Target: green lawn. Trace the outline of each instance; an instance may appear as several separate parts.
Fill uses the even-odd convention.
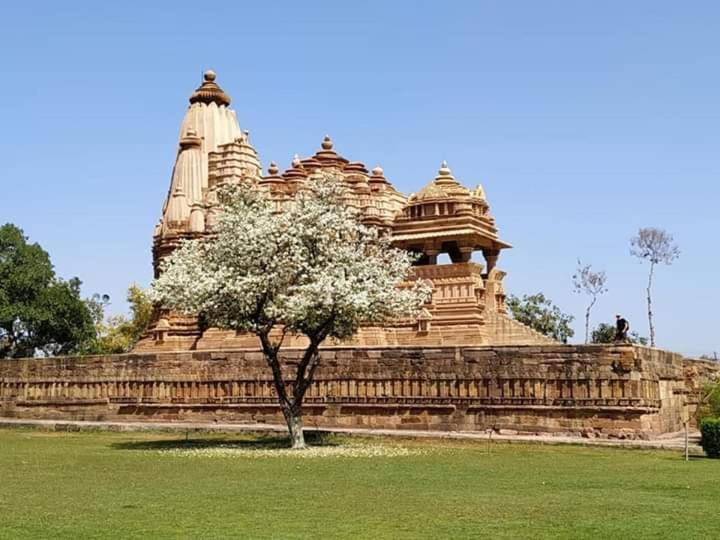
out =
[[[272,447],[272,441],[232,435],[198,437],[186,444],[182,435],[162,433],[59,433],[24,430],[0,430],[0,538],[354,538],[714,538],[720,538],[720,461],[697,458],[687,463],[675,452],[556,446],[494,444],[489,455],[485,444],[459,442],[329,439],[325,445],[383,445],[391,455],[350,457],[253,457],[252,449]],[[218,443],[248,449],[238,456],[214,457]],[[210,456],[184,453],[187,446],[207,448]],[[398,444],[409,451],[409,455],[396,455]]]

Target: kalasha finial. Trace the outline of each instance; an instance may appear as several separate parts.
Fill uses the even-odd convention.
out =
[[[447,161],[443,160],[441,166],[439,170],[439,174],[442,176],[449,176],[451,175],[451,171],[448,165]]]
[[[269,175],[274,176],[278,174],[279,173],[279,169],[277,164],[273,161],[271,161],[269,165],[268,170]]]
[[[216,77],[216,73],[212,70],[208,70],[203,73],[203,81],[202,83],[191,96],[189,100],[191,104],[198,103],[204,103],[206,104],[215,103],[219,106],[229,106],[231,101],[229,96],[219,87],[215,81]]]
[[[333,143],[331,139],[328,135],[326,135],[323,140],[322,144],[321,145],[324,150],[331,150],[333,147]]]
[[[372,175],[375,176],[383,176],[384,172],[384,170],[379,165],[372,169]]]
[[[296,153],[293,158],[291,165],[295,168],[299,168],[301,165],[301,161],[299,155]]]

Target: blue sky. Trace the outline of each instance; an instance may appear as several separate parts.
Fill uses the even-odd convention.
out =
[[[578,257],[608,273],[610,290],[595,307],[594,324],[622,311],[638,331],[647,335],[644,295],[647,268],[629,256],[628,239],[642,226],[665,227],[682,247],[681,259],[657,273],[655,303],[658,345],[690,354],[720,352],[719,275],[720,191],[720,2],[562,1],[386,2],[14,2],[4,5],[0,17],[0,50],[4,52],[0,84],[0,222],[13,222],[48,250],[61,277],[80,276],[86,293],[105,292],[112,296],[114,312],[125,311],[124,292],[132,281],[146,286],[151,278],[151,235],[169,182],[181,117],[204,69],[213,68],[263,160],[288,165],[293,153],[312,154],[326,133],[333,137],[337,150],[349,158],[383,166],[387,177],[403,192],[417,191],[432,178],[444,158],[462,183],[484,185],[503,238],[515,246],[501,257],[508,293],[543,292],[576,318],[577,339],[581,339],[585,298],[572,294],[571,277]]]

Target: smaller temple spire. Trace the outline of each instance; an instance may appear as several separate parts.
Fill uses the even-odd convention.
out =
[[[275,161],[271,161],[267,170],[267,176],[262,177],[258,184],[268,187],[274,194],[277,198],[280,187],[285,185],[285,180],[279,173],[279,167]]]
[[[368,172],[365,166],[362,162],[350,162],[344,167],[343,171],[346,173],[359,173],[365,175],[367,175]]]
[[[385,184],[389,185],[389,183],[384,176],[384,170],[379,165],[372,169],[371,173],[370,182],[375,185]]]
[[[349,163],[348,160],[338,155],[334,149],[334,143],[328,134],[323,139],[320,150],[314,155],[312,159],[319,164],[320,167],[340,167],[340,168]]]
[[[299,183],[303,181],[307,178],[308,174],[304,167],[298,154],[295,154],[291,163],[291,167],[283,173],[282,177],[292,183]]]
[[[323,139],[321,146],[321,150],[316,153],[314,157],[321,162],[335,162],[338,157],[337,153],[333,149],[333,142],[327,134]]]
[[[208,104],[215,103],[219,106],[229,106],[231,102],[230,96],[223,91],[215,81],[217,75],[213,70],[209,70],[203,73],[203,83],[195,91],[189,99],[190,104],[199,103],[203,103]]]
[[[457,184],[457,182],[452,174],[452,172],[448,165],[447,161],[443,160],[435,180],[437,184]]]
[[[205,214],[203,208],[201,204],[196,202],[190,205],[190,214],[189,231],[193,233],[201,233],[205,232]]]
[[[168,225],[174,228],[179,228],[190,216],[190,207],[182,183],[178,183],[175,188],[169,201],[163,221]]]
[[[202,143],[202,139],[198,136],[196,131],[193,127],[189,127],[186,131],[184,136],[181,139],[179,144],[182,150],[193,147],[201,147]]]

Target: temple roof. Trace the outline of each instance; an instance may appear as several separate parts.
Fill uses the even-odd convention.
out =
[[[431,244],[452,239],[468,247],[490,249],[503,249],[511,246],[499,239],[495,222],[490,213],[483,188],[479,185],[472,190],[465,187],[456,180],[446,162],[444,160],[435,178],[418,193],[410,196],[402,211],[395,219],[393,230],[393,241],[404,244],[420,241]]]
[[[341,156],[333,149],[334,144],[331,138],[327,134],[323,139],[320,150],[316,152],[313,156],[302,160],[303,166],[307,169],[312,169],[318,167],[333,167],[333,166],[343,169],[349,162],[349,160]]]
[[[349,160],[338,153],[331,138],[325,135],[318,151],[311,156],[303,159],[296,155],[290,167],[281,174],[276,164],[272,162],[265,177],[256,151],[249,141],[247,131],[241,132],[234,111],[229,108],[230,98],[217,83],[215,71],[205,71],[201,85],[193,93],[181,126],[178,154],[158,230],[162,235],[204,231],[203,220],[215,203],[214,195],[216,186],[227,182],[232,183],[244,178],[254,178],[277,195],[278,202],[292,197],[310,177],[316,176],[324,170],[331,170],[343,177],[349,189],[347,203],[360,211],[364,222],[390,228],[394,239],[400,243],[408,243],[423,239],[431,243],[447,243],[445,239],[460,239],[464,247],[480,247],[484,249],[501,249],[509,246],[498,238],[495,221],[491,215],[482,185],[469,190],[457,180],[444,160],[433,180],[417,193],[407,198],[396,190],[385,177],[383,169],[377,165],[371,170],[362,162]]]
[[[282,176],[285,180],[296,181],[301,181],[305,179],[308,175],[307,171],[303,165],[301,160],[298,154],[295,154],[291,163],[291,166],[283,172]]]
[[[419,192],[410,197],[408,202],[409,204],[431,200],[446,199],[468,199],[476,195],[477,191],[472,192],[460,184],[453,175],[446,161],[443,161],[436,177],[426,186]]]

